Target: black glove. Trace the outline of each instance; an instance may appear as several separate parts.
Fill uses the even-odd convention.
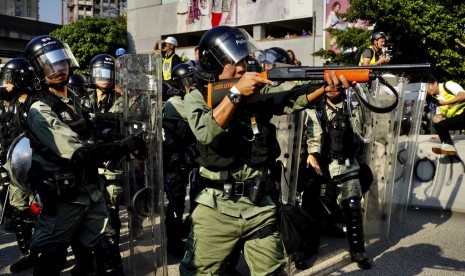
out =
[[[142,137],[142,132],[140,132],[140,133],[128,136],[128,137],[122,140],[123,143],[126,148],[132,155],[138,159],[143,160],[146,158],[147,149],[146,148],[146,144]]]

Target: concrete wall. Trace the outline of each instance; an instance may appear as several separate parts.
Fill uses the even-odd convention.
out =
[[[127,12],[128,20],[128,49],[130,53],[148,53],[152,52],[154,42],[163,35],[176,33],[176,24],[169,24],[166,22],[173,22],[171,17],[176,15],[176,11],[177,3],[161,5],[161,0],[152,1],[150,0],[128,0]],[[321,65],[322,61],[318,58],[314,58],[311,54],[324,46],[324,34],[323,30],[324,14],[324,6],[325,2],[322,0],[313,0],[315,19],[315,29],[313,30],[316,35],[311,37],[306,37],[291,39],[286,39],[264,40],[258,41],[259,45],[264,49],[271,47],[281,47],[285,49],[292,49],[297,57],[302,63],[302,65]],[[190,47],[185,47],[176,49],[179,56],[183,53],[190,58],[194,57],[193,50],[195,46]]]

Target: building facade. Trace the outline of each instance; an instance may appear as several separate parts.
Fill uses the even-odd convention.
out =
[[[125,13],[126,5],[126,0],[67,0],[67,22],[71,23],[77,20],[90,17],[114,18]]]
[[[2,0],[0,3],[0,14],[8,15],[10,16],[21,17],[30,19],[39,20],[39,0]]]
[[[193,50],[200,40],[205,31],[217,25],[228,25],[244,28],[259,44],[264,49],[275,46],[294,50],[297,59],[301,60],[303,65],[321,65],[322,61],[311,54],[324,47],[326,38],[324,28],[326,16],[327,1],[321,0],[127,0],[128,48],[130,53],[148,53],[153,51],[154,42],[158,39],[173,36],[180,42],[176,53],[193,58]]]

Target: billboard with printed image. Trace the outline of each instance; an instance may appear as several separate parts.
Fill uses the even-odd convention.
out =
[[[373,27],[367,25],[364,21],[358,20],[355,22],[350,22],[346,21],[345,15],[350,5],[349,0],[326,0],[325,13],[325,20],[324,29],[330,29],[330,28],[339,30],[344,32],[348,28],[354,27],[361,28],[369,29]],[[329,32],[326,32],[326,49],[330,49],[336,53],[340,53],[341,51],[336,44],[336,38],[330,38]]]

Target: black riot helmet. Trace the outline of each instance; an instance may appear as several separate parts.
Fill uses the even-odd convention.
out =
[[[257,55],[257,59],[259,60],[263,67],[267,64],[274,64],[278,63],[285,64],[289,64],[292,62],[288,53],[285,49],[278,47],[273,47],[266,49]]]
[[[68,87],[76,93],[77,93],[77,96],[81,98],[87,95],[88,83],[87,79],[84,75],[75,73],[70,76],[68,84]]]
[[[173,96],[181,94],[179,89],[176,88],[172,86],[166,82],[162,82],[162,101],[165,102]]]
[[[172,78],[173,86],[178,89],[184,91],[185,91],[186,86],[190,87],[192,84],[192,78],[196,70],[192,65],[186,63],[182,63],[175,66],[172,71]]]
[[[29,62],[24,58],[14,58],[5,63],[0,73],[0,99],[10,101],[17,95],[17,92],[29,92],[34,89],[34,85],[35,77],[33,72],[29,65]]]
[[[287,64],[291,64],[291,59],[288,53],[285,49],[278,47],[273,47],[269,48],[270,51],[274,51],[271,53],[276,54],[275,58],[276,58],[274,62]]]
[[[92,59],[90,63],[89,67],[91,78],[91,84],[96,87],[104,91],[106,90],[110,90],[114,89],[116,79],[115,78],[115,58],[110,55],[106,54],[99,54]]]
[[[27,44],[25,52],[26,57],[30,64],[38,80],[42,81],[46,78],[50,78],[54,76],[60,77],[60,73],[62,73],[66,65],[70,69],[74,69],[79,67],[79,66],[72,52],[67,44],[62,42],[56,38],[48,35],[43,35],[34,38]],[[62,80],[59,85],[64,85],[68,83],[69,73],[65,80]]]
[[[385,33],[380,31],[376,32],[374,32],[371,37],[371,41],[373,42],[381,38],[382,38],[386,39],[387,37]]]
[[[5,87],[6,84],[10,83],[14,85],[14,89],[18,89],[28,91],[32,91],[34,87],[34,79],[35,77],[31,67],[30,66],[28,61],[24,58],[14,58],[5,63],[1,70],[0,77],[0,83],[1,87]]]
[[[260,50],[260,48],[254,40],[244,29],[231,27],[232,26],[218,26],[211,29],[204,34],[201,39],[199,45],[199,60],[202,69],[208,71],[216,71],[218,74],[226,64],[236,64],[244,58]]]

